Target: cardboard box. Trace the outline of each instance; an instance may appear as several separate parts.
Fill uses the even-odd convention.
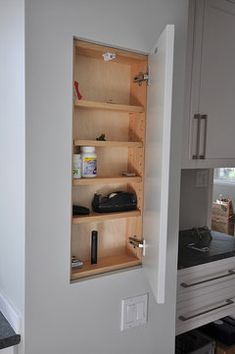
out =
[[[228,222],[217,222],[213,220],[212,221],[211,229],[214,231],[217,231],[223,233],[234,236],[234,223]]]
[[[220,222],[225,223],[229,221],[233,216],[233,208],[232,201],[228,199],[221,199],[223,200],[218,200],[215,202],[213,202],[212,209],[212,220],[216,222]]]
[[[217,202],[213,202],[212,209],[212,227],[211,225],[212,230],[231,235],[234,235],[234,221],[233,223],[234,218],[232,201],[229,199],[222,199],[220,200],[215,201]]]
[[[224,345],[220,343],[217,343],[216,345],[216,349],[215,354],[235,354],[235,345],[231,346],[228,346],[230,347]]]

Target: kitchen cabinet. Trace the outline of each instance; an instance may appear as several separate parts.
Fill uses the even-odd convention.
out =
[[[105,214],[93,213],[72,217],[71,254],[83,262],[82,268],[71,269],[71,282],[110,272],[142,265],[148,278],[157,302],[163,303],[165,298],[165,284],[169,182],[171,114],[173,68],[174,26],[169,24],[162,33],[156,45],[149,55],[142,54],[74,39],[74,79],[79,83],[82,99],[75,98],[73,113],[73,150],[82,146],[95,146],[97,150],[97,177],[72,180],[72,203],[91,208],[91,202],[95,192],[105,194],[120,190],[134,192],[137,197],[138,210]],[[90,236],[92,230],[98,230],[98,264],[90,264]],[[122,176],[122,170],[136,173],[133,177]],[[103,133],[106,135],[107,141],[97,141],[96,137]]]
[[[177,289],[176,322],[176,335],[180,334],[201,326],[218,319],[235,313],[235,257],[231,257],[217,261],[188,268],[178,270]]]
[[[216,167],[235,166],[235,147],[233,143],[235,126],[234,91],[235,93],[235,72],[234,68],[235,56],[235,44],[234,40],[235,30],[235,4],[233,1],[221,0],[208,0],[196,1],[192,0],[190,4],[188,36],[188,44],[187,67],[186,75],[187,81],[184,132],[183,136],[186,137],[183,148],[183,157],[182,168]]]

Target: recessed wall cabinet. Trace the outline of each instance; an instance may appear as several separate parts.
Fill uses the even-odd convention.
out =
[[[235,162],[235,145],[233,144],[235,127],[234,93],[235,91],[235,72],[234,68],[235,58],[235,43],[234,39],[235,31],[235,4],[233,1],[221,0],[204,0],[200,1],[192,0],[190,3],[189,26],[187,72],[186,109],[184,129],[185,144],[183,148],[183,168],[234,166]]]
[[[74,179],[72,183],[72,204],[88,207],[91,211],[89,215],[72,216],[71,258],[73,256],[84,262],[82,268],[71,268],[71,280],[74,281],[109,272],[136,266],[144,265],[158,302],[164,302],[166,250],[167,211],[169,173],[172,82],[173,58],[174,26],[170,25],[162,33],[157,44],[150,55],[142,54],[92,43],[78,39],[74,39],[74,80],[78,82],[79,88],[82,98],[75,97],[73,112],[73,152],[83,146],[95,146],[97,154],[97,177]],[[92,211],[91,203],[95,193],[105,195],[117,191],[133,192],[137,197],[137,210],[106,213],[96,213]],[[96,264],[91,264],[91,232],[94,230],[98,231],[98,256]],[[122,175],[122,171],[129,171],[135,175],[129,177]],[[105,134],[106,141],[96,140],[101,134]]]

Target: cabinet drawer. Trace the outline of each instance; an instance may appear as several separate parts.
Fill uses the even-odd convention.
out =
[[[233,287],[235,288],[235,258],[232,257],[227,259],[198,266],[178,271],[177,299],[177,302],[187,300],[188,298],[195,297],[222,289],[224,288]]]
[[[193,301],[192,299],[188,301],[182,302],[180,307],[177,303],[176,320],[176,335],[180,334],[208,323],[229,315],[235,312],[235,290],[232,297],[230,292],[227,297],[225,294],[218,294],[213,297],[205,295],[200,297]]]
[[[215,302],[218,301],[225,300],[229,298],[234,298],[235,296],[235,287],[227,287],[225,288],[217,290],[219,291],[209,292],[208,293],[195,297],[191,297],[186,300],[177,302],[177,312],[180,311],[190,311],[195,308],[196,309],[200,308],[203,306],[209,306]]]
[[[217,279],[213,276],[201,279],[199,284],[195,281],[185,283],[181,283],[183,286],[181,285],[183,289],[177,295],[177,303],[184,302],[190,299],[198,298],[203,295],[214,296],[215,293],[222,293],[226,290],[234,291],[235,287],[235,271],[234,273],[228,271],[224,272],[218,273],[217,277],[222,277]],[[189,287],[183,287],[186,283]]]
[[[176,310],[176,335],[180,334],[231,314],[235,312],[235,257],[225,259],[194,267],[181,270],[178,271],[177,303]]]

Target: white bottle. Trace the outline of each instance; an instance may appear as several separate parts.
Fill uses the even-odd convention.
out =
[[[73,178],[77,179],[81,178],[81,164],[82,166],[81,155],[79,154],[73,154]]]
[[[81,148],[82,172],[82,177],[87,178],[92,178],[96,177],[97,162],[97,158],[96,151],[95,147],[82,146]]]

